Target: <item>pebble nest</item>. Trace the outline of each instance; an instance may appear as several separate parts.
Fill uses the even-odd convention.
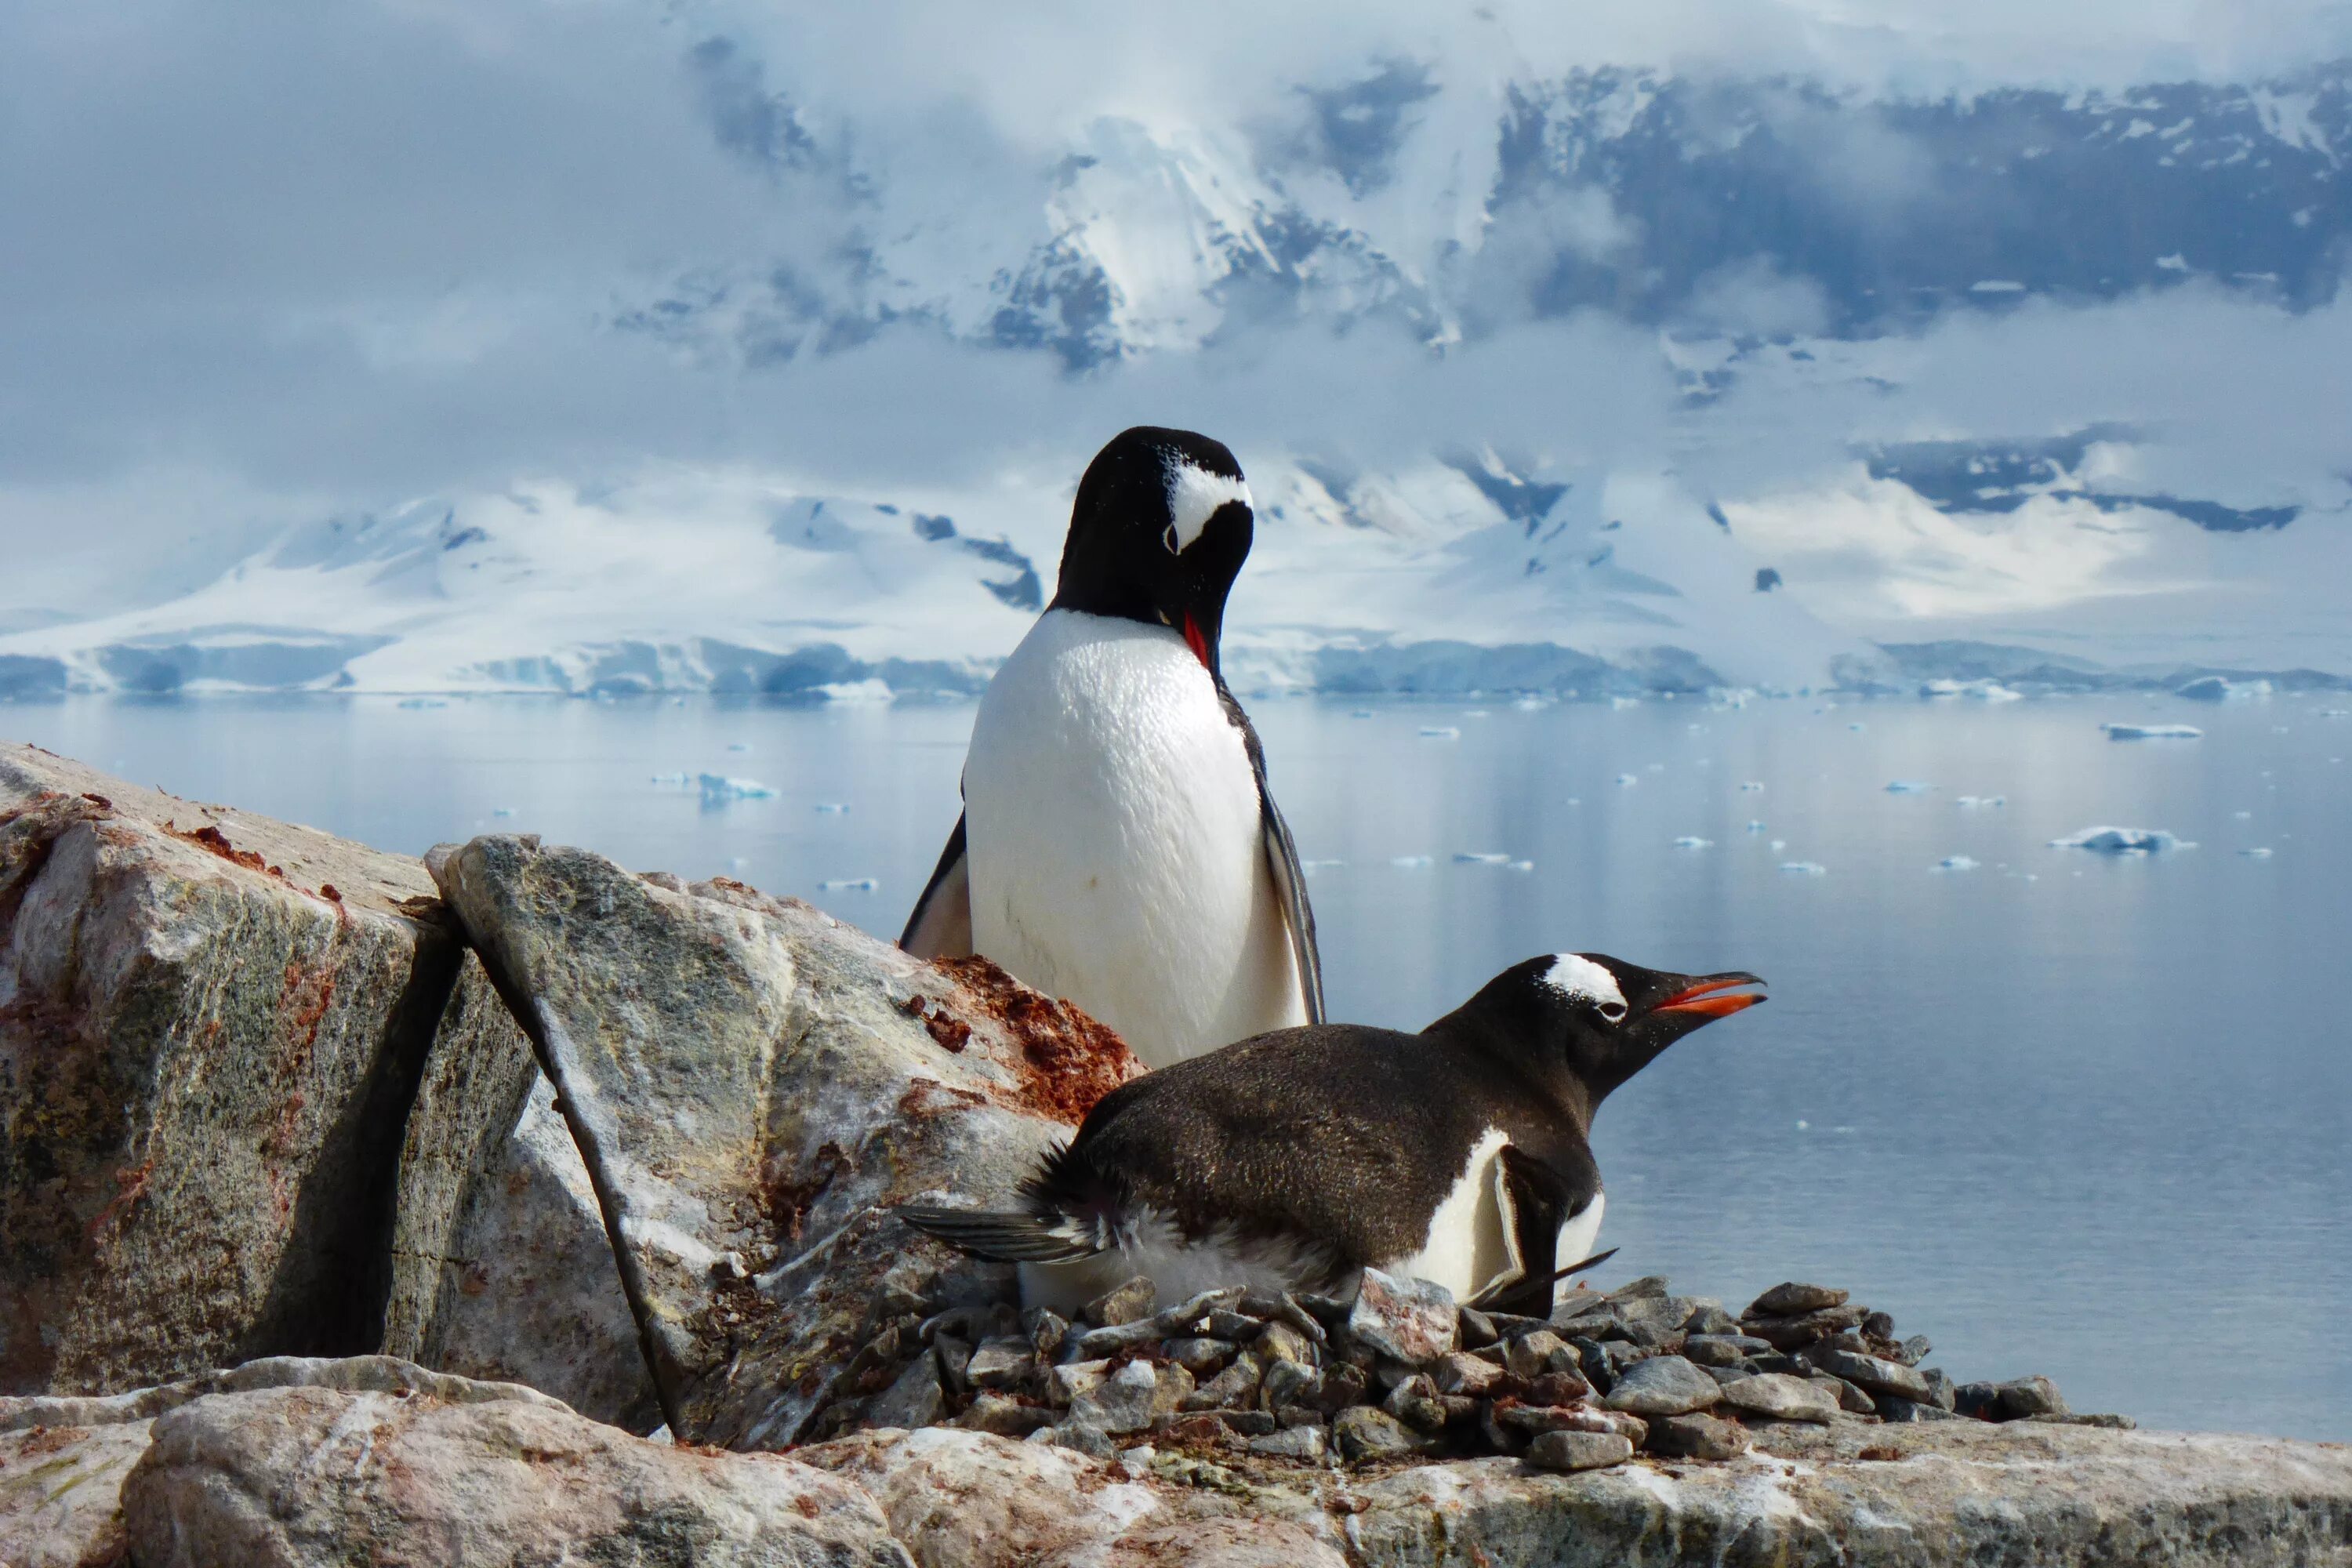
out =
[[[1354,1300],[1221,1289],[1163,1308],[1140,1277],[1087,1304],[1076,1319],[1005,1304],[938,1311],[900,1330],[919,1352],[868,1408],[870,1425],[946,1424],[1112,1458],[1147,1445],[1318,1465],[1506,1455],[1543,1469],[1577,1470],[1623,1463],[1638,1452],[1685,1461],[1733,1458],[1769,1424],[2028,1420],[2130,1427],[2128,1416],[2074,1414],[2048,1377],[1961,1383],[1922,1363],[1932,1348],[1925,1336],[1898,1339],[1892,1317],[1851,1301],[1845,1290],[1791,1281],[1772,1288],[1736,1315],[1717,1300],[1672,1293],[1664,1278],[1646,1277],[1612,1290],[1571,1289],[1547,1320],[1463,1308],[1440,1287],[1367,1270]]]

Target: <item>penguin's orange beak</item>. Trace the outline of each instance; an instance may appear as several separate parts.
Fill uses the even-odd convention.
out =
[[[1744,988],[1766,984],[1759,977],[1742,971],[1702,977],[1667,996],[1650,1009],[1652,1014],[1697,1015],[1709,1019],[1725,1017],[1767,1000],[1763,994]]]

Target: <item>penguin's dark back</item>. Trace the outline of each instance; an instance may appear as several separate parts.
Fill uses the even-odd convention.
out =
[[[1571,1150],[1557,1149],[1560,1121],[1508,1065],[1428,1037],[1331,1024],[1283,1030],[1177,1064],[1120,1087],[1096,1106],[1072,1144],[1043,1174],[1038,1195],[1087,1207],[1104,1199],[1158,1209],[1194,1236],[1226,1227],[1245,1238],[1310,1235],[1337,1247],[1348,1266],[1408,1254],[1421,1245],[1431,1215],[1461,1176],[1470,1152],[1488,1128],[1501,1127],[1533,1152],[1567,1164],[1571,1181],[1590,1179],[1591,1157],[1570,1128]]]

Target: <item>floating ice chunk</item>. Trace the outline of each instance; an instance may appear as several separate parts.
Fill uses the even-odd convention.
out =
[[[1629,787],[1637,784],[1639,781],[1636,775],[1622,773],[1616,776],[1616,784],[1622,787]]]
[[[403,710],[427,710],[446,708],[448,704],[445,699],[419,696],[400,700],[395,706]]]
[[[1739,787],[1742,793],[1760,793],[1764,791],[1766,786],[1762,781],[1743,781]]]
[[[1780,863],[1780,869],[1785,873],[1814,877],[1826,876],[1827,868],[1818,863],[1808,861],[1789,861]]]
[[[2250,811],[2242,810],[2231,813],[2234,820],[2250,820],[2252,815]]]
[[[1348,862],[1343,859],[1328,858],[1326,859],[1305,859],[1300,862],[1302,871],[1310,875],[1324,869],[1346,867]]]
[[[1567,806],[1578,806],[1581,804],[1580,797],[1571,796],[1566,798],[1563,804]]]
[[[511,818],[517,815],[517,808],[510,806],[499,806],[493,808],[491,815],[498,818]]]
[[[2101,826],[2086,828],[2067,837],[2051,840],[2050,847],[2080,848],[2114,855],[2147,855],[2196,847],[2168,831]]]
[[[1446,726],[1423,726],[1420,731],[1421,738],[1445,740],[1458,739],[1460,731],[1457,727]]]
[[[2203,731],[2197,727],[2182,724],[2138,724],[2121,722],[2105,722],[2100,727],[2113,741],[2123,741],[2159,739],[2202,739]]]
[[[1946,857],[1933,868],[1940,872],[1960,872],[1979,868],[1979,861],[1963,854]]]
[[[1620,695],[1611,697],[1611,709],[1621,710],[1639,706],[1639,698]]]
[[[1674,839],[1675,847],[1688,850],[1703,850],[1713,847],[1713,840],[1698,836],[1685,835]]]
[[[2319,716],[2324,718],[2337,719],[2352,716],[2352,710],[2341,708],[2326,708],[2319,710]]]
[[[741,799],[773,798],[777,793],[773,788],[753,779],[731,777],[705,773],[698,775],[700,793],[706,803]]]
[[[1787,840],[1780,838],[1775,838],[1769,841],[1769,847],[1770,851],[1777,854],[1784,850],[1787,846]]]
[[[1962,809],[1982,809],[2004,807],[2006,803],[2005,796],[1997,795],[1988,796],[1968,795],[1959,796],[1957,803]]]
[[[669,773],[658,773],[650,775],[650,783],[657,785],[675,786],[684,786],[693,782],[691,775],[681,772]]]
[[[2273,851],[2270,847],[2250,847],[2242,848],[2237,852],[2240,856],[2250,858],[2265,859],[2273,857]]]
[[[850,809],[846,803],[827,802],[816,803],[814,808],[819,814],[845,814]]]
[[[748,753],[753,749],[749,742],[730,742],[727,749],[731,752]]]
[[[1925,700],[1964,698],[1995,703],[2021,700],[2022,694],[1989,679],[1966,681],[1945,679],[1924,681],[1918,694]]]
[[[1888,783],[1885,787],[1885,794],[1914,794],[1929,792],[1934,786],[1923,781],[1905,780],[1895,780]]]
[[[1549,700],[1543,698],[1531,695],[1520,697],[1513,702],[1513,706],[1517,711],[1535,711],[1539,710],[1550,705]]]
[[[822,890],[832,891],[856,890],[869,892],[878,890],[878,879],[871,877],[853,879],[835,879],[822,880],[819,885]]]
[[[1749,819],[1746,825],[1746,832],[1752,834],[1759,834],[1765,831],[1766,824],[1760,819]]]
[[[1507,865],[1512,858],[1507,853],[1487,852],[1456,852],[1452,858],[1456,864]]]
[[[1532,872],[1535,868],[1533,860],[1522,858],[1509,862],[1507,868],[1515,872],[1525,873]]]
[[[1866,730],[1866,723],[1858,721],[1850,722],[1847,726],[1850,731],[1861,732]]]
[[[2273,695],[2273,689],[2269,681],[2260,679],[2249,682],[2234,682],[2220,676],[2207,676],[2190,681],[2177,689],[2176,696],[2194,700],[2216,702],[2266,699]]]
[[[1425,855],[1410,855],[1392,858],[1390,863],[1393,867],[1409,869],[1427,868],[1433,864],[1432,857]]]

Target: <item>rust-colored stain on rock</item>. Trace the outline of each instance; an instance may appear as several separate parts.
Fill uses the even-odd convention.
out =
[[[1022,1054],[1022,1103],[1038,1115],[1076,1125],[1102,1096],[1142,1072],[1142,1067],[1118,1035],[1069,1002],[1049,998],[1022,984],[986,957],[939,959],[935,966],[957,979],[978,1007],[1002,1023]]]
[[[208,824],[192,831],[179,830],[173,821],[167,819],[163,829],[168,836],[205,849],[219,858],[246,868],[265,874],[282,877],[282,870],[267,865],[258,852],[236,849],[217,826]]]

